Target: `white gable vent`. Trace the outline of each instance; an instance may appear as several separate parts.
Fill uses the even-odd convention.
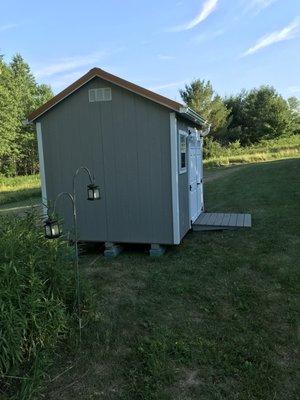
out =
[[[89,102],[93,102],[110,101],[112,100],[111,88],[99,88],[95,89],[90,89],[89,92]]]

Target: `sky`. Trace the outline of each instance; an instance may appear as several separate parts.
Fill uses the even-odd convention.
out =
[[[50,84],[56,94],[95,66],[173,99],[180,101],[179,89],[197,78],[210,80],[216,92],[224,97],[236,93],[243,89],[249,89],[265,84],[272,85],[285,97],[300,96],[300,0],[155,0],[151,1],[135,0],[94,0],[8,1],[0,0],[0,52],[8,63],[15,53],[20,53],[29,64],[38,82]]]

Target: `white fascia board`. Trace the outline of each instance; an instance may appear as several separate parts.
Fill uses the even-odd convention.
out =
[[[172,195],[172,203],[173,225],[173,240],[174,244],[180,244],[180,229],[179,206],[179,198],[178,175],[178,142],[177,125],[176,112],[170,114],[170,133],[171,155],[171,173]]]

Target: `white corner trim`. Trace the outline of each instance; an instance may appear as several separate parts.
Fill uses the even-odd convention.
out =
[[[42,131],[41,124],[42,123],[38,122],[37,121],[36,126],[37,138],[38,146],[39,166],[39,171],[41,183],[42,199],[43,207],[43,211],[44,215],[47,215],[47,206],[46,208],[47,200],[46,182],[45,175],[44,152],[43,149]]]
[[[179,199],[178,176],[178,143],[177,124],[176,113],[170,113],[170,133],[171,155],[171,173],[172,195],[172,202],[173,224],[173,238],[174,244],[180,244],[180,231],[179,208]]]

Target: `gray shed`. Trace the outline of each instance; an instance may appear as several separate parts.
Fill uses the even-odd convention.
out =
[[[72,175],[79,166],[87,166],[95,176],[95,180],[100,187],[102,200],[95,202],[86,202],[86,192],[87,176],[80,176],[78,186],[78,232],[80,241],[104,242],[109,246],[122,243],[142,243],[151,244],[154,251],[159,250],[159,245],[170,245],[179,244],[194,222],[203,211],[203,183],[202,152],[203,136],[210,130],[207,122],[190,108],[106,72],[98,68],[94,68],[30,115],[28,119],[36,124],[40,164],[40,171],[43,201],[52,203],[60,191],[72,191]],[[71,229],[72,211],[68,202],[60,202],[58,209],[68,229]]]

